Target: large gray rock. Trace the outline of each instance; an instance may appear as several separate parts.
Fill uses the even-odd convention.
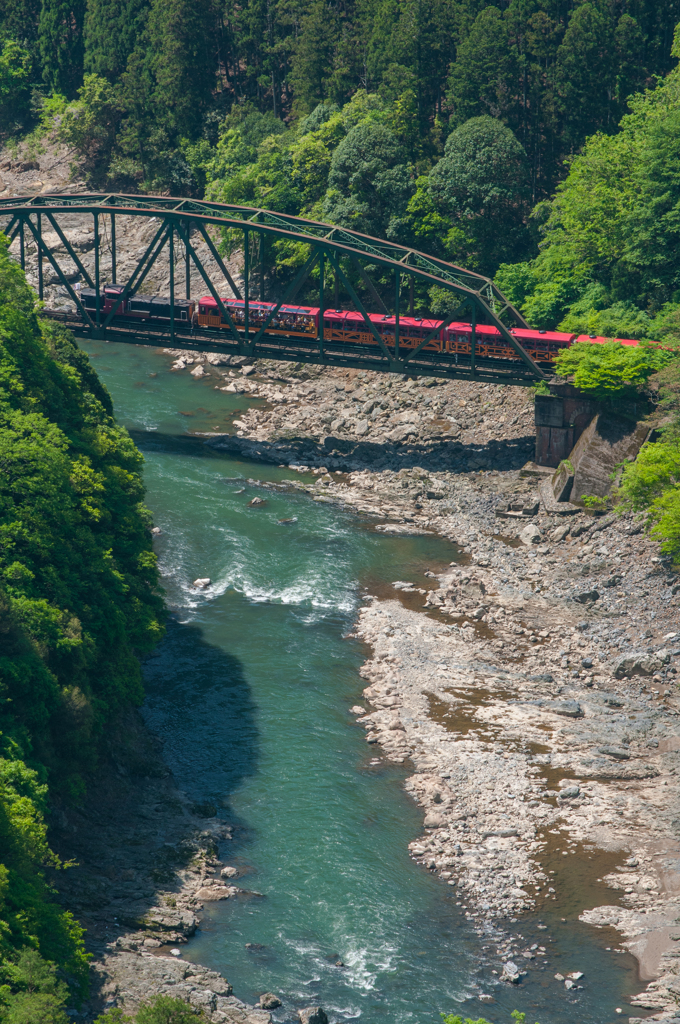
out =
[[[272,993],[268,992],[261,995],[259,999],[259,1004],[262,1009],[274,1009],[282,1005],[280,999]]]
[[[613,746],[603,746],[598,748],[599,753],[603,754],[617,760],[622,761],[630,759],[630,753],[626,749]]]
[[[516,964],[510,961],[509,961],[504,964],[501,976],[501,980],[514,984],[518,984],[521,979],[521,974]]]
[[[574,601],[581,604],[589,604],[598,600],[600,595],[598,591],[594,590],[580,590],[572,593],[570,598]]]
[[[308,1007],[299,1011],[298,1014],[301,1024],[328,1024],[328,1018],[322,1007]]]
[[[568,699],[563,701],[558,701],[545,705],[546,709],[563,716],[574,718],[578,718],[583,717],[583,711],[579,702],[573,699]]]
[[[630,678],[634,676],[651,676],[662,668],[662,663],[661,659],[654,655],[641,652],[626,652],[616,660],[613,667],[613,673],[616,678]]]
[[[529,524],[520,531],[519,538],[522,543],[528,546],[539,543],[542,538],[541,530],[534,524]]]

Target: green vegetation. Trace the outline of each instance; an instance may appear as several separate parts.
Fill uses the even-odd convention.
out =
[[[139,655],[151,650],[162,634],[162,606],[140,474],[141,457],[125,431],[114,424],[110,398],[66,331],[37,319],[34,296],[18,267],[8,258],[6,240],[0,235],[0,696],[0,978],[0,1021],[10,1024],[61,1023],[69,983],[75,999],[88,977],[80,925],[55,902],[44,869],[62,867],[48,844],[45,816],[49,801],[78,802],[97,764],[98,752],[108,723],[119,711],[142,700]]]
[[[480,1018],[476,1021],[469,1018],[463,1019],[460,1015],[445,1014],[441,1014],[444,1024],[491,1024],[484,1018]],[[525,1024],[526,1014],[516,1010],[511,1013],[512,1020],[519,1024]]]
[[[676,562],[680,563],[680,359],[675,359],[651,379],[658,389],[660,412],[665,415],[660,432],[660,440],[644,445],[634,463],[624,465],[622,477],[616,496],[622,510],[646,511],[651,535],[661,542],[661,550]]]
[[[678,171],[680,112],[680,71],[676,68],[653,88],[628,100],[632,112],[624,116],[617,134],[598,133],[589,138],[582,152],[572,160],[566,180],[558,186],[553,202],[539,204],[532,217],[542,236],[539,255],[533,261],[502,265],[495,280],[535,327],[626,338],[648,337],[663,340],[676,333],[680,305],[680,271],[676,257],[678,241],[677,209],[680,201],[680,175]],[[672,55],[680,58],[680,34],[676,32]]]
[[[657,345],[641,343],[637,346],[626,346],[614,340],[603,344],[592,345],[587,342],[577,343],[561,352],[555,362],[555,370],[560,376],[569,377],[580,390],[605,403],[616,404],[617,409],[622,409],[626,403],[640,398],[640,391],[657,371],[671,362],[675,356],[672,352]]]
[[[7,42],[8,77],[0,64],[0,100],[6,88],[22,94],[22,102],[9,108],[3,130],[11,134],[30,128],[47,96],[76,112],[98,109],[103,116],[87,153],[93,183],[198,192],[203,187],[195,150],[215,149],[231,115],[270,114],[282,128],[299,124],[319,109],[343,110],[359,92],[379,99],[404,154],[411,182],[428,173],[445,153],[446,137],[470,120],[489,116],[512,132],[527,168],[522,183],[528,203],[547,198],[563,175],[563,164],[594,132],[613,133],[630,96],[671,70],[670,38],[680,15],[680,0],[626,0],[614,6],[606,0],[568,0],[560,6],[549,0],[513,0],[497,5],[458,0],[345,0],[339,5],[323,0],[246,0],[5,0],[0,15],[0,47]],[[531,254],[506,249],[501,258],[517,260]]]
[[[199,1024],[206,1019],[202,1011],[194,1008],[180,999],[167,996],[156,996],[150,1003],[142,1006],[134,1017],[126,1014],[121,1009],[113,1009],[106,1012],[95,1020],[94,1024]]]

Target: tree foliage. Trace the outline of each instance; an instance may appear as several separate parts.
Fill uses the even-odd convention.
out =
[[[572,378],[576,387],[600,400],[634,398],[655,372],[673,359],[672,353],[657,345],[643,343],[637,346],[626,346],[614,340],[603,344],[577,343],[561,351],[554,364],[556,371],[559,375]]]
[[[94,1024],[199,1024],[206,1020],[205,1015],[201,1009],[193,1007],[180,999],[168,996],[159,995],[140,1008],[134,1017],[124,1013],[121,1009],[115,1008],[106,1012],[95,1020]]]
[[[572,161],[568,175],[550,204],[541,204],[533,214],[543,235],[539,257],[522,267],[502,266],[496,280],[520,305],[528,320],[536,327],[574,330],[620,337],[661,337],[665,322],[680,303],[680,274],[676,254],[680,238],[680,158],[680,71],[674,70],[658,86],[629,100],[632,112],[623,117],[617,135],[598,133],[589,139],[582,153]],[[680,36],[674,45],[672,53],[680,57]]]
[[[93,184],[127,180],[145,188],[171,187],[184,193],[199,191],[202,183],[171,156],[186,140],[215,142],[217,124],[227,112],[248,106],[286,121],[308,116],[320,103],[342,107],[360,90],[380,95],[392,111],[392,127],[422,175],[441,154],[446,135],[469,119],[489,114],[511,129],[525,149],[533,200],[548,196],[563,173],[564,163],[593,132],[613,133],[630,96],[671,70],[671,34],[680,17],[680,0],[587,0],[481,3],[473,0],[196,0],[6,0],[0,11],[0,42],[10,38],[29,52],[32,86],[75,99],[86,74],[95,74],[109,81],[121,112],[119,145],[98,153],[98,179],[90,168]]]
[[[151,650],[162,634],[162,606],[140,474],[141,457],[126,433],[113,420],[110,398],[84,356],[64,330],[37,319],[35,298],[18,266],[8,258],[6,237],[0,235],[0,698],[0,968],[8,984],[0,991],[0,1020],[13,1024],[63,1024],[66,988],[56,977],[54,965],[79,984],[86,982],[87,964],[80,925],[54,901],[44,868],[61,866],[48,845],[45,818],[48,799],[78,800],[97,763],[97,752],[108,722],[122,709],[142,699],[139,655]]]

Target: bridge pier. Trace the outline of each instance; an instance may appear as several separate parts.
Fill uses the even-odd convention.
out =
[[[542,466],[556,468],[563,460],[567,459],[577,441],[600,408],[599,403],[586,396],[571,384],[563,383],[549,383],[551,395],[537,395],[535,399],[535,421],[536,435],[535,464]]]

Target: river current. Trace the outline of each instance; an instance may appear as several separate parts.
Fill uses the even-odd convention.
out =
[[[359,1019],[367,1024],[436,1024],[441,1010],[507,1024],[514,1008],[527,1012],[527,1024],[603,1024],[628,1017],[625,995],[639,988],[630,956],[616,952],[616,934],[595,932],[578,923],[575,916],[523,920],[508,927],[523,938],[520,949],[535,943],[547,947],[546,964],[534,960],[520,987],[498,984],[496,942],[478,936],[457,906],[455,890],[409,860],[406,846],[421,833],[422,814],[401,787],[409,767],[389,765],[367,741],[348,708],[362,702],[359,669],[368,652],[349,634],[366,585],[410,579],[421,582],[426,568],[437,569],[457,558],[456,546],[435,537],[385,537],[359,517],[293,492],[270,493],[248,480],[279,481],[297,477],[293,470],[250,463],[208,449],[196,432],[224,429],[252,400],[215,391],[214,384],[171,372],[169,358],[143,348],[91,342],[83,346],[113,397],[118,421],[128,428],[144,455],[147,502],[161,531],[156,543],[170,615],[167,637],[145,665],[147,697],[143,712],[150,727],[164,740],[165,757],[180,786],[198,802],[212,802],[235,833],[220,851],[223,860],[243,870],[238,885],[261,894],[206,905],[200,932],[182,951],[184,956],[223,972],[240,998],[255,1003],[260,993],[273,990],[285,1003],[274,1019],[292,1022],[296,1008],[321,1003],[333,1022]],[[583,988],[567,992],[555,972],[584,971]],[[213,580],[203,592],[190,586],[198,576]],[[256,495],[267,499],[259,508],[248,505]]]

